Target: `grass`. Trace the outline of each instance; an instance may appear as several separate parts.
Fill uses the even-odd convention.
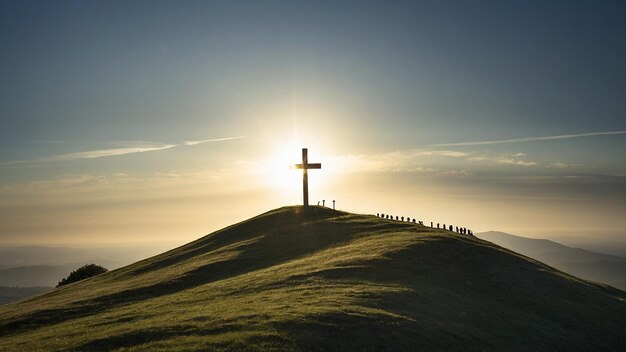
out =
[[[208,235],[179,248],[87,280],[62,287],[44,295],[0,307],[0,351],[130,350],[134,351],[177,350],[283,351],[288,350],[442,350],[625,350],[626,293],[610,287],[581,280],[477,238],[412,224],[313,207],[306,211],[301,207],[284,207]]]

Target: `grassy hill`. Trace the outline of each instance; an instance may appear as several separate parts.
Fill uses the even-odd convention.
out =
[[[84,281],[68,285],[43,295],[0,307],[0,350],[54,351],[59,350],[249,350],[442,350],[626,350],[626,292],[575,278],[538,262],[480,239],[417,225],[319,208],[285,207],[264,214],[208,235],[179,248]]]

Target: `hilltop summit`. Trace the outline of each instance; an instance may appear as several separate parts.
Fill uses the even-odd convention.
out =
[[[411,223],[392,221],[369,215],[353,214],[320,207],[283,207],[212,233],[186,245],[128,266],[79,282],[64,286],[44,295],[0,307],[0,351],[19,350],[146,350],[417,350],[468,350],[625,350],[626,342],[623,327],[626,323],[626,292],[573,277],[536,261],[474,237]]]

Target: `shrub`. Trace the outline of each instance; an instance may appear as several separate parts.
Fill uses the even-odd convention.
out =
[[[93,264],[89,264],[83,266],[76,270],[71,272],[68,277],[63,279],[58,283],[57,287],[59,287],[68,284],[86,279],[108,271],[109,270],[99,265]]]

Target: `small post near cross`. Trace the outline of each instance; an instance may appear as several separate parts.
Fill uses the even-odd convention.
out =
[[[294,168],[303,170],[303,204],[306,208],[309,205],[308,200],[308,174],[307,169],[321,169],[321,163],[314,163],[308,164],[308,155],[307,148],[302,148],[302,164],[294,164]]]

